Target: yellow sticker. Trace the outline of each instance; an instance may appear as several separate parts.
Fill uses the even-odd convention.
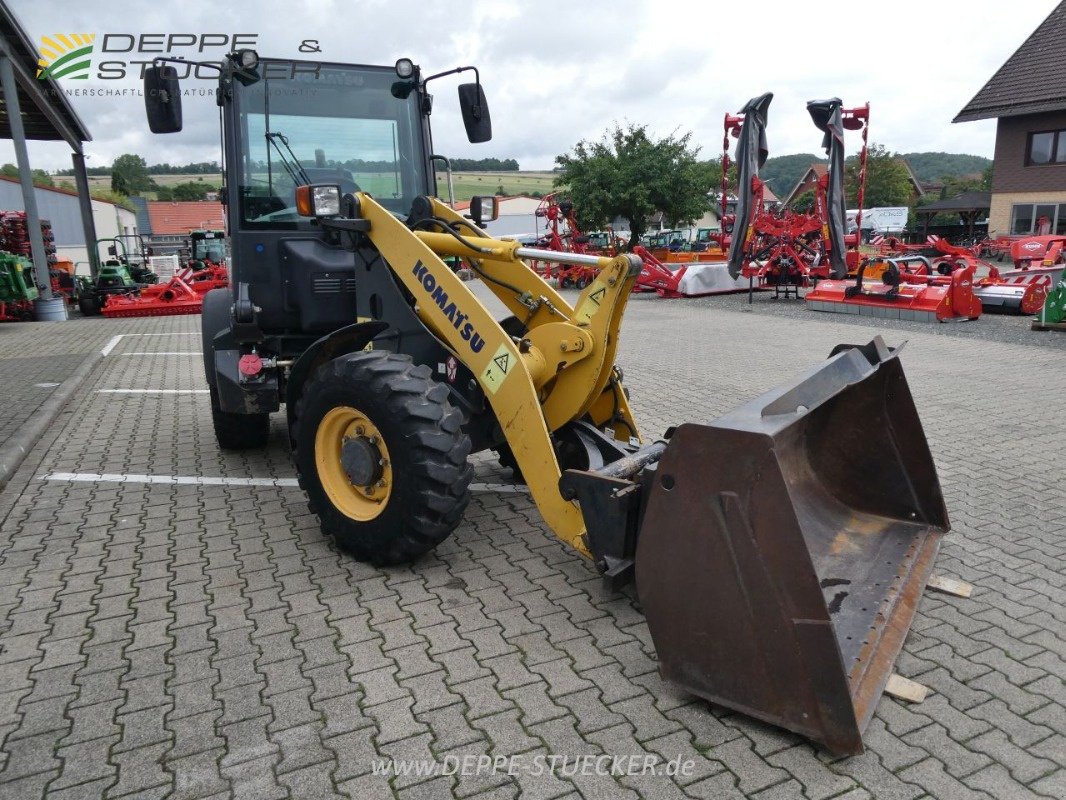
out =
[[[601,284],[597,281],[593,286],[587,298],[576,313],[576,318],[578,323],[588,323],[599,309],[606,294],[607,287]]]
[[[515,366],[514,361],[516,357],[511,352],[505,344],[501,344],[481,374],[481,383],[490,393],[494,395]]]

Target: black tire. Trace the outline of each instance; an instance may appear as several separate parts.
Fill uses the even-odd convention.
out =
[[[467,461],[472,443],[461,427],[463,414],[448,402],[448,387],[434,381],[427,365],[415,366],[409,356],[381,351],[362,351],[342,356],[322,365],[308,381],[296,406],[293,441],[298,478],[320,520],[323,532],[335,537],[339,545],[359,559],[379,566],[411,562],[445,540],[459,523],[469,501],[469,485],[474,471]],[[390,490],[371,519],[359,520],[338,508],[324,486],[316,462],[316,435],[327,414],[345,407],[356,409],[379,431],[391,472]]]
[[[269,440],[270,428],[269,413],[247,414],[226,412],[221,410],[216,386],[209,386],[209,390],[213,427],[219,447],[224,450],[245,450],[259,448],[265,446]]]
[[[564,276],[559,278],[558,281],[559,288],[564,289],[572,288],[573,284],[572,280],[568,274]]]
[[[94,294],[90,295],[83,294],[79,296],[78,305],[81,314],[86,317],[100,315],[101,311],[101,307],[100,298]]]
[[[575,285],[577,289],[582,290],[588,286],[591,280],[586,276],[581,276],[576,280]]]

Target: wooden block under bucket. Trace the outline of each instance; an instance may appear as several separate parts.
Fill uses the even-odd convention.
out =
[[[885,693],[898,699],[913,703],[921,703],[927,697],[931,690],[923,685],[894,673],[890,676],[885,688]]]
[[[935,574],[930,576],[926,584],[928,588],[944,593],[964,598],[969,598],[973,591],[973,585],[966,582],[951,578],[941,575]]]

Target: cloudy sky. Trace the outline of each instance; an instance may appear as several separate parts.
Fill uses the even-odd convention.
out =
[[[474,147],[465,141],[453,85],[437,84],[434,117],[435,149],[450,156],[517,158],[523,169],[551,168],[554,157],[584,138],[598,138],[614,121],[647,124],[659,135],[691,131],[708,158],[720,152],[722,112],[738,110],[749,97],[774,91],[768,133],[771,155],[817,151],[820,137],[804,110],[806,100],[839,95],[848,106],[871,101],[871,138],[898,152],[937,150],[992,156],[995,121],[951,124],[951,119],[1057,4],[1054,0],[938,2],[931,0],[849,0],[734,2],[676,2],[644,0],[521,2],[517,0],[400,3],[381,0],[299,0],[295,2],[110,2],[7,0],[36,44],[43,34],[85,32],[104,34],[253,34],[262,55],[385,64],[408,55],[429,72],[464,64],[478,65],[493,113],[494,141]],[[123,152],[141,153],[149,162],[180,163],[218,159],[217,111],[211,98],[185,98],[185,130],[177,135],[151,136],[144,121],[143,98],[128,96],[70,98],[94,138],[86,147],[90,165],[106,165]],[[34,166],[50,169],[70,167],[65,146],[34,142],[30,153]],[[67,89],[137,89],[139,78],[60,82]],[[322,53],[300,56],[300,43],[315,39]],[[14,161],[10,143],[0,142],[0,161]]]

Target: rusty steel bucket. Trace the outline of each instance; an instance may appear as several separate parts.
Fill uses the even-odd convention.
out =
[[[798,733],[841,755],[863,752],[862,734],[889,679],[949,522],[934,464],[899,358],[878,338],[865,347],[840,346],[829,360],[786,388],[777,389],[709,424],[684,424],[676,430],[652,477],[636,550],[636,582],[664,677],[713,702]]]

